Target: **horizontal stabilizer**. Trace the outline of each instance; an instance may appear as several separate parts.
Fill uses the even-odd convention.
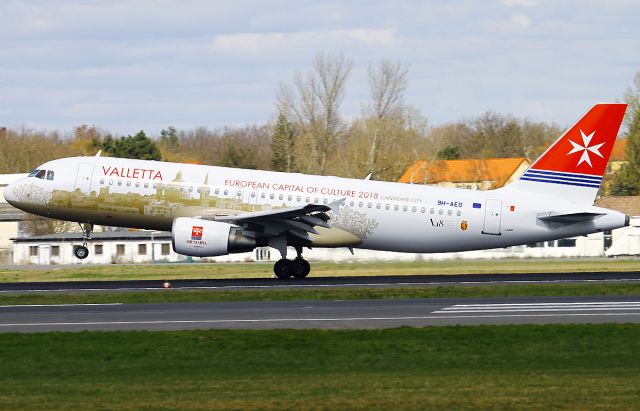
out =
[[[547,212],[537,214],[537,218],[542,221],[548,222],[565,223],[575,223],[592,220],[597,217],[605,214],[603,213],[583,212],[569,213]]]

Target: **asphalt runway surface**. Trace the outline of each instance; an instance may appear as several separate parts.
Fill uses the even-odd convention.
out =
[[[337,277],[311,277],[299,280],[293,279],[282,280],[270,278],[219,279],[193,280],[170,280],[173,289],[219,289],[232,290],[293,288],[396,287],[454,285],[484,285],[507,284],[548,283],[628,282],[640,281],[640,272],[583,272],[576,273],[499,274],[426,275]],[[163,280],[134,280],[132,281],[93,281],[61,282],[0,283],[0,294],[63,292],[102,292],[125,291],[154,291],[163,287]]]
[[[104,330],[147,330],[224,329],[263,329],[286,328],[362,329],[407,326],[471,325],[484,324],[520,324],[640,322],[640,297],[609,297],[574,297],[455,299],[409,299],[387,300],[319,301],[135,304],[100,304],[0,306],[0,332],[26,332]]]

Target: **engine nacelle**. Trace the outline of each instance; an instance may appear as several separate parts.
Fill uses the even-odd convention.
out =
[[[172,228],[172,242],[174,251],[180,254],[191,256],[205,257],[226,255],[231,253],[235,253],[252,251],[256,246],[256,239],[243,234],[241,228],[225,223],[185,217],[181,217],[174,220]]]

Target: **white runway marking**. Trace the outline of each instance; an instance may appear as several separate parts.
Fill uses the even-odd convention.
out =
[[[571,312],[594,311],[619,311],[623,310],[630,311],[636,311],[640,310],[640,302],[632,302],[587,302],[565,303],[529,303],[507,304],[461,304],[448,307],[432,312],[436,314],[482,313],[533,312]]]
[[[123,303],[88,303],[82,304],[78,303],[76,304],[30,304],[8,305],[0,305],[0,309],[5,308],[12,308],[33,307],[67,307],[90,306],[114,306],[123,305]]]
[[[143,321],[101,321],[79,322],[54,322],[32,323],[1,323],[0,327],[43,326],[80,326],[84,325],[89,326],[93,325],[97,326],[104,325],[151,325],[174,324],[198,324],[251,323],[297,322],[325,322],[348,321],[378,321],[407,320],[458,319],[489,318],[530,317],[554,317],[577,316],[602,316],[602,314],[584,313],[569,313],[565,314],[525,314],[517,315],[513,314],[503,315],[482,315],[428,316],[375,317],[355,317],[333,318],[287,318],[265,319],[230,319],[208,320],[165,320]],[[612,313],[607,316],[622,316],[637,315],[637,313]]]

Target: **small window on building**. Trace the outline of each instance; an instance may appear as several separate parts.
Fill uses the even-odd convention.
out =
[[[527,244],[526,247],[531,248],[540,248],[544,247],[545,242],[537,242],[539,243],[535,243]]]
[[[38,246],[29,246],[29,255],[32,257],[38,256]]]
[[[116,255],[119,256],[123,256],[125,253],[125,245],[123,244],[117,244],[116,247]]]
[[[560,247],[575,247],[576,245],[576,239],[561,239],[557,241],[557,246]]]
[[[97,245],[94,245],[94,254],[97,255],[102,255],[103,253],[103,245],[99,244],[95,244]]]
[[[51,247],[51,255],[56,257],[60,255],[60,246],[54,245],[52,246]]]
[[[139,244],[138,247],[138,254],[141,255],[146,255],[147,253],[147,245],[145,244]]]
[[[164,255],[169,255],[170,253],[170,244],[166,243],[162,243],[164,244],[161,244],[161,254]]]

